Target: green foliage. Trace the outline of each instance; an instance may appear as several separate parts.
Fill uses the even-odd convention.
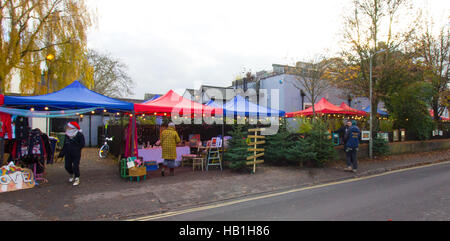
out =
[[[237,171],[248,170],[246,163],[246,159],[248,155],[248,146],[246,142],[247,132],[243,130],[243,125],[234,125],[232,131],[229,132],[229,135],[233,138],[229,140],[229,147],[227,151],[224,155],[224,160],[229,161],[229,167],[233,170]]]
[[[376,156],[384,156],[389,154],[389,148],[388,143],[385,139],[376,137],[376,138],[373,139],[373,154]]]
[[[322,167],[329,161],[333,160],[336,155],[336,151],[326,125],[323,121],[319,119],[314,122],[312,131],[306,136],[306,145],[308,145],[307,150],[312,153],[304,153],[305,157],[309,157],[308,161],[310,161],[313,165],[318,167]]]
[[[156,125],[156,117],[154,116],[147,117],[147,116],[145,117],[138,117],[137,120],[138,124],[141,125]]]
[[[310,133],[313,127],[312,120],[304,118],[300,118],[296,120],[298,121],[297,122],[299,127],[297,132],[301,134],[305,134]]]
[[[269,163],[277,165],[300,165],[306,160],[314,158],[312,150],[309,150],[310,148],[305,139],[300,137],[298,134],[293,134],[288,131],[286,125],[281,125],[278,133],[272,136],[268,136],[266,140],[265,153],[265,157],[266,163]]]
[[[404,128],[417,139],[422,140],[426,140],[430,138],[432,130],[434,129],[435,125],[428,111],[428,104],[432,96],[433,91],[431,86],[427,83],[423,82],[417,82],[411,84],[399,91],[392,94],[390,99],[386,104],[394,120],[394,129]]]
[[[299,122],[300,125],[298,133],[293,134],[288,132],[285,126],[281,126],[279,132],[275,135],[267,137],[265,156],[266,163],[271,163],[277,165],[299,165],[305,163],[318,167],[322,167],[336,156],[336,152],[328,131],[328,126],[326,122],[319,119],[312,122],[308,120],[302,119]]]
[[[380,120],[379,123],[379,130],[383,132],[392,132],[393,130],[393,125],[394,123],[390,120]]]
[[[292,142],[291,133],[289,133],[285,125],[281,125],[279,129],[277,134],[271,136],[267,136],[266,140],[265,153],[265,162],[273,164],[285,164],[289,162],[287,159],[286,154],[287,150],[292,146]]]

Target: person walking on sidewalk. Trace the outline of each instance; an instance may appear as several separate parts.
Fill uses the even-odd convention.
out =
[[[166,175],[165,174],[165,167],[169,168],[170,170],[170,175],[174,177],[174,169],[176,166],[175,160],[177,159],[176,145],[181,141],[179,136],[175,129],[175,124],[171,122],[166,130],[162,131],[160,138],[160,143],[162,147],[162,157],[164,160],[163,167],[161,173],[162,176]]]
[[[359,146],[359,141],[361,137],[361,132],[357,126],[357,124],[355,120],[351,121],[352,125],[348,131],[348,138],[346,142],[344,148],[345,148],[347,163],[347,169],[345,170],[356,172],[358,167],[357,158],[357,153]]]
[[[61,151],[58,156],[60,158],[65,156],[65,170],[70,174],[69,182],[73,182],[73,186],[76,186],[80,184],[80,171],[79,167],[81,156],[81,150],[85,145],[85,141],[84,136],[80,127],[77,122],[69,122],[66,127],[66,133],[63,147]]]

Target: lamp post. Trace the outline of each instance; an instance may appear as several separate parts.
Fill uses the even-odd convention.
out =
[[[56,57],[52,54],[48,54],[46,57],[46,59],[48,62],[49,63],[47,67],[47,94],[49,94],[50,84],[51,64],[52,60]],[[47,135],[50,135],[49,128],[49,119],[47,116],[46,121],[46,129]]]
[[[47,60],[49,64],[47,66],[47,94],[49,94],[50,84],[50,80],[51,62],[55,57],[53,54],[49,54],[46,56],[46,60]]]
[[[373,114],[372,97],[373,99],[372,92],[372,60],[375,55],[379,53],[387,51],[386,50],[385,48],[374,53],[373,56],[371,53],[369,60],[370,58],[370,71],[369,75],[370,81],[370,95],[369,99],[370,105],[370,130],[369,149],[369,157],[372,158],[373,158],[373,122],[372,124],[373,118]]]

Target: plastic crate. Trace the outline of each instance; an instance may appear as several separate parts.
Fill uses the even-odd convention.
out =
[[[153,171],[158,170],[158,165],[156,161],[146,161],[144,162],[144,166],[146,166],[147,173],[149,171]]]

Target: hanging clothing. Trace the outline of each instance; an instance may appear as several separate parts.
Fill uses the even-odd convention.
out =
[[[3,138],[8,138],[12,137],[11,115],[1,112],[0,113],[0,137]]]
[[[130,119],[128,127],[126,130],[126,134],[125,141],[126,139],[125,153],[125,157],[137,157],[138,155],[138,140],[137,129],[136,123],[134,118],[130,117]],[[135,124],[134,143],[134,152],[133,154],[131,150],[132,138],[132,127],[133,119]]]
[[[23,138],[15,140],[13,146],[11,153],[11,159],[16,162],[20,162],[22,165],[26,165],[31,168],[36,167],[36,174],[44,173],[45,169],[45,161],[51,153],[51,150],[49,150],[49,145],[42,133],[39,129],[35,129],[25,134],[25,130],[24,132],[23,129],[21,134]]]
[[[18,139],[22,139],[27,137],[29,131],[28,118],[26,117],[18,116],[15,120],[14,122],[15,126],[15,138]]]

